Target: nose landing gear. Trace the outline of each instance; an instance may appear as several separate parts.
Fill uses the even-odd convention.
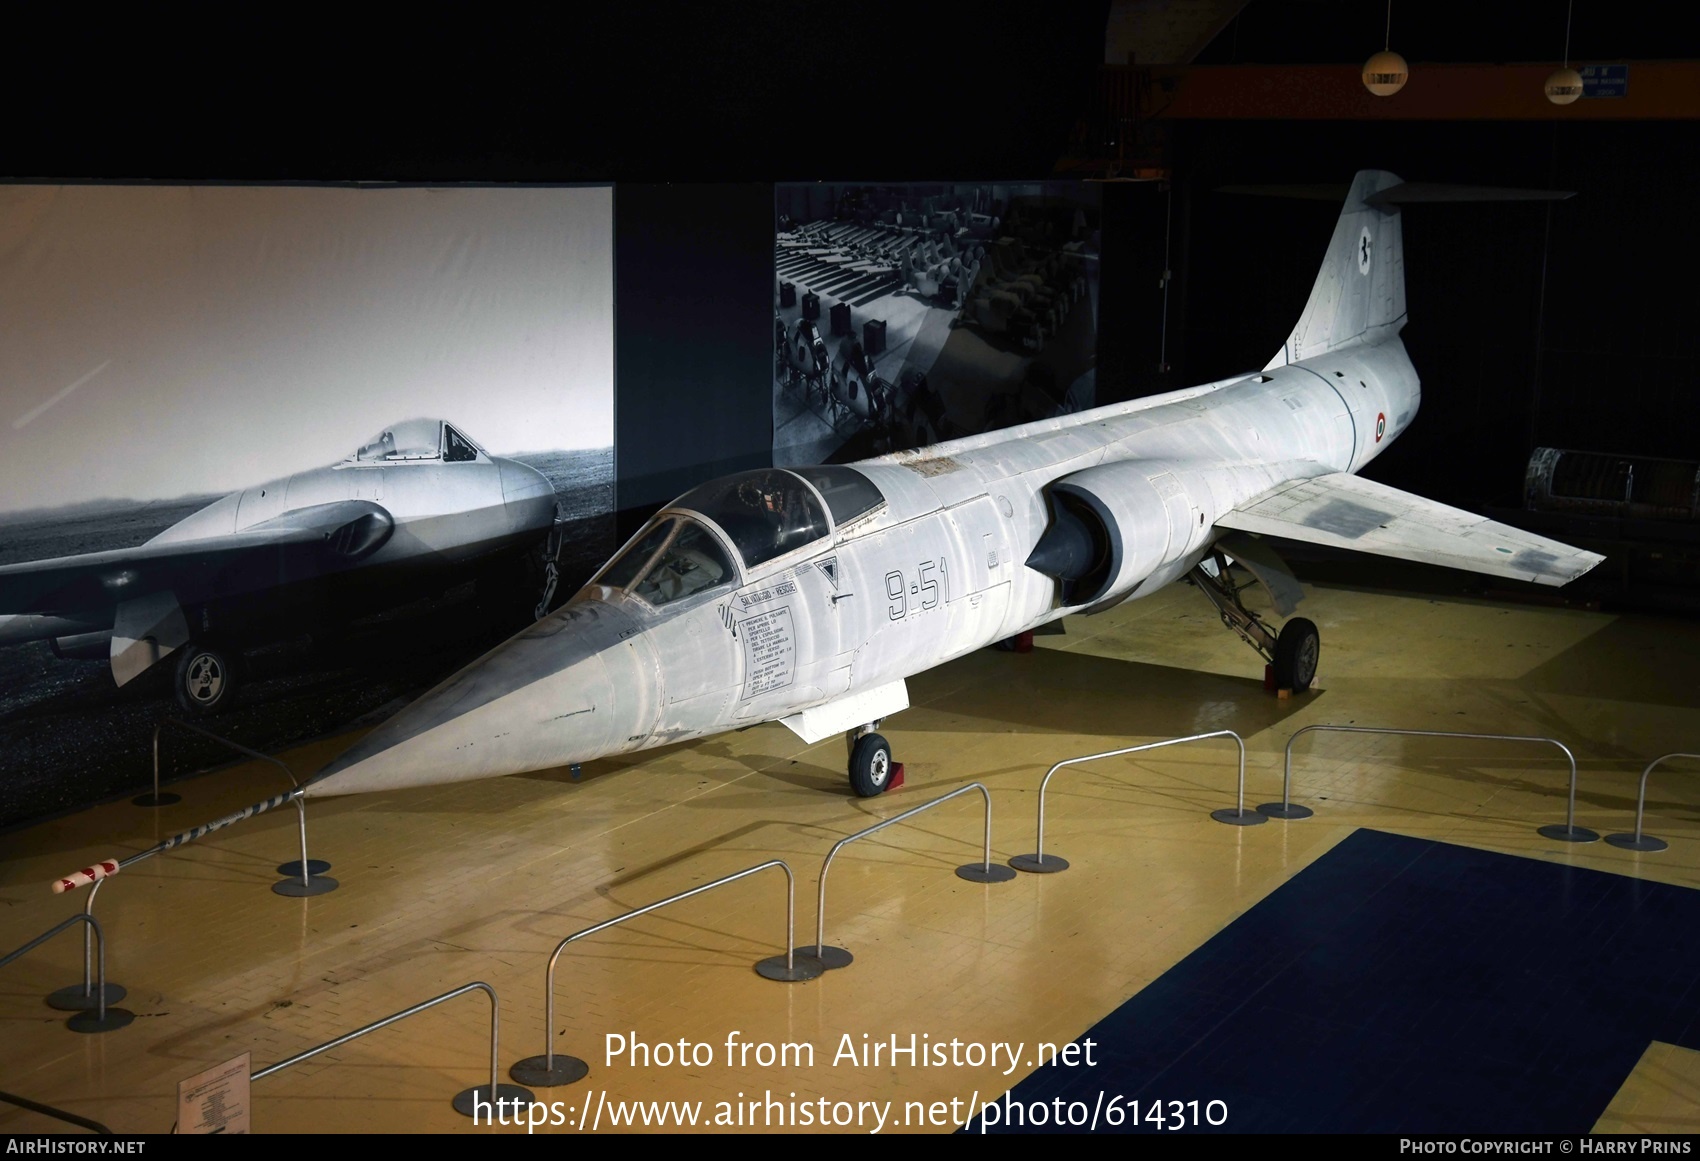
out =
[[[876,731],[880,723],[876,721],[846,733],[846,741],[849,754],[848,771],[851,788],[858,797],[874,797],[903,784],[903,765],[893,761],[890,743]]]

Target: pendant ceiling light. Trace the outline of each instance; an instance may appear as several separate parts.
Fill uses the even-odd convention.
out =
[[[1400,54],[1390,51],[1391,0],[1388,0],[1386,28],[1384,38],[1384,49],[1370,57],[1363,66],[1362,81],[1370,93],[1379,97],[1391,96],[1403,88],[1408,78],[1408,65]]]
[[[1547,100],[1556,105],[1567,105],[1577,100],[1583,93],[1583,81],[1577,70],[1569,67],[1568,58],[1573,0],[1567,6],[1564,60],[1563,67],[1553,72],[1545,81],[1544,90]]]

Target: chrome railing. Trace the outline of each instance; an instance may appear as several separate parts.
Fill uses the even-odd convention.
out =
[[[497,1101],[515,1102],[515,1114],[533,1102],[533,1094],[520,1086],[499,1083],[499,1007],[497,994],[491,985],[481,981],[474,981],[393,1014],[252,1073],[249,1082],[257,1081],[392,1024],[474,990],[482,990],[490,1000],[490,1081],[488,1086],[475,1086],[457,1094],[451,1102],[456,1111],[477,1120],[478,1102],[482,1101],[494,1113]]]
[[[757,963],[755,970],[765,978],[786,982],[794,982],[816,978],[822,974],[821,966],[806,957],[796,957],[792,947],[794,940],[795,888],[794,875],[785,860],[772,859],[675,894],[576,932],[561,940],[549,958],[545,976],[545,1054],[523,1059],[510,1068],[510,1076],[521,1083],[549,1087],[571,1083],[588,1074],[588,1066],[582,1059],[553,1052],[555,973],[560,956],[570,944],[667,906],[775,867],[784,871],[787,881],[786,951],[783,956],[770,957]]]
[[[1036,873],[1053,873],[1068,869],[1068,861],[1056,855],[1045,856],[1044,841],[1046,793],[1051,778],[1064,768],[1104,759],[1221,737],[1233,738],[1238,747],[1237,807],[1231,811],[1224,809],[1212,812],[1212,818],[1235,825],[1253,825],[1267,821],[1261,813],[1246,810],[1244,805],[1246,749],[1243,739],[1233,730],[1220,730],[1194,735],[1180,737],[1066,759],[1051,766],[1041,781],[1038,800],[1036,847],[1035,853],[1014,856],[1008,862],[1018,870]]]
[[[1639,781],[1634,834],[1609,834],[1605,841],[1609,844],[1625,849],[1646,852],[1655,852],[1667,849],[1669,844],[1664,840],[1643,833],[1643,828],[1647,788],[1649,776],[1656,767],[1672,759],[1683,758],[1693,759],[1700,758],[1700,754],[1684,752],[1672,752],[1655,759],[1645,767]]]
[[[1426,730],[1382,728],[1324,724],[1303,726],[1294,732],[1286,746],[1283,775],[1283,801],[1279,804],[1264,804],[1258,810],[1273,817],[1292,819],[1309,817],[1313,812],[1308,807],[1292,805],[1290,793],[1293,745],[1301,735],[1310,732],[1332,732],[1540,743],[1557,747],[1564,755],[1570,768],[1566,821],[1564,825],[1551,824],[1537,828],[1539,834],[1552,840],[1579,843],[1596,841],[1600,837],[1595,831],[1575,826],[1575,802],[1578,776],[1575,756],[1565,744],[1551,737]]]
[[[826,970],[840,968],[853,962],[853,956],[845,949],[826,945],[824,941],[824,913],[828,875],[833,859],[843,847],[977,789],[983,797],[985,810],[984,823],[983,856],[982,864],[966,864],[955,869],[958,876],[972,882],[988,883],[1006,881],[1014,878],[1013,872],[1001,865],[993,865],[991,861],[991,801],[989,792],[983,784],[974,782],[942,796],[917,806],[840,840],[830,849],[823,862],[818,884],[816,941],[812,948],[806,947],[798,949],[818,960]]]

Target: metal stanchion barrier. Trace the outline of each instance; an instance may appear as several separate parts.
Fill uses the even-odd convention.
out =
[[[818,978],[822,973],[821,965],[809,957],[797,954],[791,949],[794,938],[794,875],[786,862],[775,858],[668,897],[569,935],[557,945],[548,962],[545,980],[545,1054],[522,1059],[510,1068],[509,1076],[523,1084],[550,1087],[572,1083],[588,1074],[588,1065],[580,1058],[554,1053],[553,1046],[555,972],[559,957],[569,944],[672,904],[774,867],[782,868],[787,878],[787,930],[784,955],[762,959],[755,966],[756,972],[766,978],[783,982],[795,982]]]
[[[982,863],[962,865],[956,869],[957,876],[971,882],[988,883],[1008,881],[1016,877],[1008,867],[991,863],[991,802],[989,792],[983,784],[975,782],[839,840],[828,853],[823,863],[818,885],[816,944],[795,949],[817,960],[827,969],[843,968],[853,962],[854,956],[844,948],[826,945],[824,941],[824,912],[827,878],[834,857],[845,846],[974,790],[978,790],[984,799],[985,811],[983,854]]]
[[[1667,753],[1651,762],[1643,770],[1639,783],[1634,834],[1615,833],[1605,837],[1608,844],[1624,849],[1642,852],[1655,852],[1667,849],[1669,844],[1665,840],[1644,834],[1643,827],[1648,779],[1653,769],[1669,760],[1680,758],[1699,759],[1700,754],[1681,752]]]
[[[307,858],[305,807],[303,800],[298,794],[294,801],[298,813],[301,857],[278,865],[277,872],[286,878],[273,885],[274,893],[291,897],[308,897],[324,894],[336,889],[340,883],[324,874],[332,867],[328,861]],[[157,792],[158,752],[159,731],[167,724],[198,734],[253,759],[269,763],[281,769],[298,792],[301,786],[289,766],[274,756],[268,755],[222,737],[194,724],[175,719],[165,719],[156,727],[154,737]]]
[[[171,792],[160,792],[160,735],[164,722],[155,726],[152,737],[153,788],[151,793],[140,795],[132,799],[132,805],[155,808],[174,804],[181,801],[181,795]]]
[[[92,916],[78,912],[22,946],[0,958],[0,968],[5,966],[74,925],[81,924],[93,931],[98,950],[98,965],[97,986],[92,991],[93,1003],[69,1018],[66,1024],[71,1030],[84,1033],[102,1033],[125,1027],[134,1020],[134,1014],[125,1009],[109,1007],[107,1002],[108,988],[106,981],[106,945],[100,925]]]
[[[0,1091],[0,1102],[8,1104],[87,1129],[98,1135],[112,1136],[112,1131],[102,1123],[41,1103],[8,1092]]]
[[[1030,873],[1055,873],[1069,868],[1068,861],[1058,856],[1044,854],[1045,797],[1049,781],[1060,770],[1066,767],[1103,759],[1220,737],[1233,737],[1239,748],[1238,783],[1238,806],[1232,811],[1225,809],[1212,812],[1212,818],[1233,825],[1254,825],[1267,821],[1262,814],[1244,808],[1245,748],[1243,739],[1233,730],[1222,730],[1182,737],[1066,759],[1052,766],[1041,781],[1038,806],[1036,849],[1034,853],[1014,856],[1008,862],[1013,868]]]
[[[1566,821],[1564,825],[1550,824],[1536,828],[1539,834],[1552,840],[1581,843],[1598,841],[1599,833],[1575,825],[1574,819],[1578,772],[1574,755],[1566,745],[1556,739],[1542,736],[1531,736],[1319,724],[1301,727],[1290,737],[1285,753],[1282,802],[1263,804],[1257,810],[1271,817],[1286,819],[1303,819],[1313,815],[1312,809],[1291,803],[1290,791],[1293,745],[1302,734],[1310,732],[1333,732],[1541,743],[1557,747],[1564,755],[1570,767]]]
[[[250,1082],[257,1081],[332,1049],[473,990],[481,990],[487,994],[491,1005],[490,1034],[490,1083],[462,1090],[451,1099],[454,1109],[463,1115],[476,1118],[480,1101],[494,1115],[497,1101],[512,1103],[515,1115],[534,1101],[534,1094],[519,1086],[499,1083],[499,1018],[498,997],[493,987],[481,981],[474,981],[381,1019],[251,1074]]]
[[[56,880],[52,885],[53,893],[64,893],[85,886],[92,886],[82,914],[92,918],[92,907],[100,886],[106,879],[134,864],[195,840],[207,834],[289,803],[297,804],[303,856],[305,852],[305,819],[298,803],[303,791],[298,788],[171,837],[145,850],[119,860],[104,859]],[[94,1007],[90,938],[85,930],[84,949],[84,979],[81,987],[71,986],[55,992],[49,1000],[50,1005],[67,1010]],[[117,985],[107,985],[105,1000],[110,1003],[123,997],[125,991]],[[333,889],[336,881],[312,875],[313,882],[330,884]],[[292,887],[302,886],[293,879],[284,881]],[[324,890],[308,890],[301,894],[321,894]]]

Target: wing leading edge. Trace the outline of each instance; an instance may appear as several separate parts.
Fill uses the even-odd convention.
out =
[[[1375,554],[1559,587],[1586,573],[1604,557],[1347,473],[1333,473],[1281,485],[1216,520],[1217,527]]]
[[[182,602],[213,594],[246,591],[306,578],[363,559],[385,543],[394,527],[389,511],[370,501],[342,501],[295,510],[236,533],[184,541],[155,540],[138,547],[0,566],[0,613],[47,613],[108,606],[152,592],[174,590]]]

